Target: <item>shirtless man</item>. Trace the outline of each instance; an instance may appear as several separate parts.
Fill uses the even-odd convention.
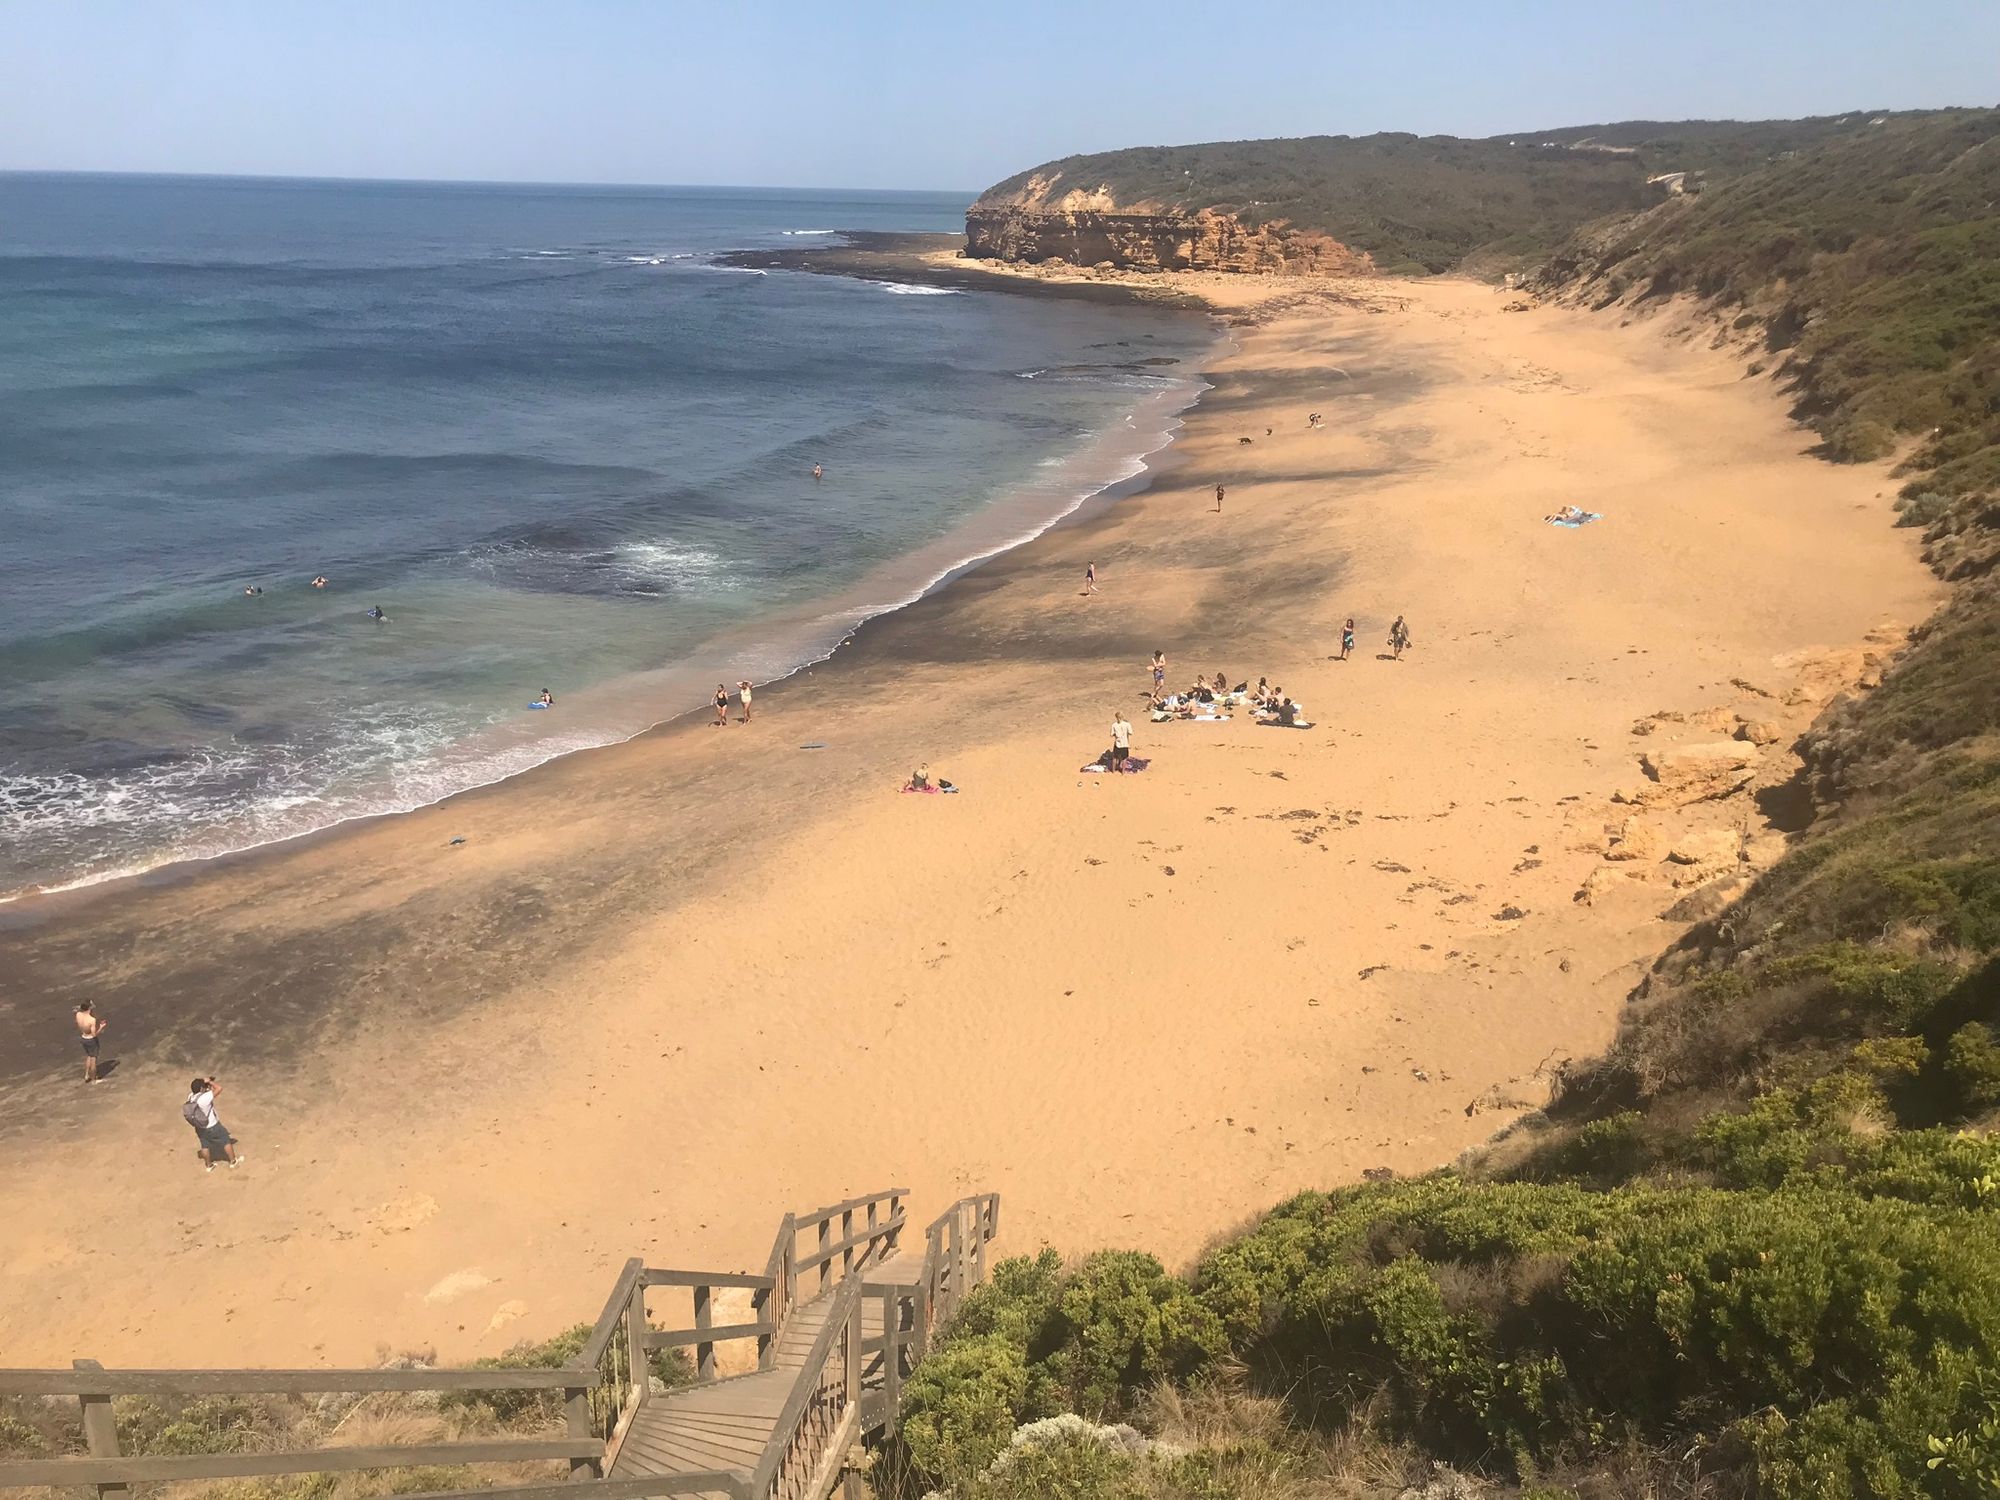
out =
[[[101,1036],[108,1024],[94,1015],[93,1002],[87,1000],[76,1005],[75,1018],[84,1055],[84,1081],[90,1085],[98,1081],[98,1064]]]

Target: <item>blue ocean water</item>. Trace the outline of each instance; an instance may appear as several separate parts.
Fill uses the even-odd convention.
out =
[[[1210,340],[1202,323],[1164,313],[715,266],[717,251],[810,243],[834,229],[956,229],[965,196],[0,175],[0,897],[236,850],[374,812],[413,807],[577,748],[618,740],[702,702],[718,680],[767,681],[827,652],[859,619],[909,600],[954,566],[1032,534],[1158,448],[1198,384],[1187,370]],[[526,709],[546,686],[556,711]]]

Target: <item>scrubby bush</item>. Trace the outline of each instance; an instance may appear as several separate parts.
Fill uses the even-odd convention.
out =
[[[1958,1091],[1963,1108],[1968,1112],[1984,1111],[2000,1105],[2000,1045],[1989,1025],[1974,1021],[1960,1028],[1951,1036],[1946,1052],[1945,1071]]]
[[[991,1332],[946,1340],[915,1368],[904,1388],[898,1443],[898,1465],[919,1490],[966,1480],[979,1473],[1002,1451],[1024,1408],[1029,1384],[1025,1347],[1003,1333]]]
[[[1168,1275],[1155,1257],[1137,1252],[1102,1252],[1086,1258],[1063,1285],[1053,1313],[1031,1338],[1030,1352],[1046,1370],[1069,1408],[1093,1417],[1122,1412],[1133,1395],[1162,1380],[1187,1378],[1223,1351],[1221,1327],[1213,1312],[1196,1300],[1185,1283]]]

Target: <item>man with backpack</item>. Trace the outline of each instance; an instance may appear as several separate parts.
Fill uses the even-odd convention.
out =
[[[183,1105],[183,1118],[195,1130],[199,1143],[198,1153],[207,1171],[212,1172],[218,1156],[225,1159],[231,1168],[238,1166],[241,1159],[236,1149],[235,1140],[217,1116],[215,1101],[220,1086],[213,1077],[192,1079],[189,1096]]]

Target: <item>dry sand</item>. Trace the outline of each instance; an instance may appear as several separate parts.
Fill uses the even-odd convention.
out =
[[[1697,343],[1453,281],[1313,285],[1179,277],[1237,320],[1205,397],[1152,488],[1015,551],[862,633],[829,667],[759,695],[753,726],[680,725],[441,805],[179,878],[60,903],[0,940],[5,1150],[0,1159],[0,1363],[283,1363],[369,1360],[384,1346],[469,1357],[591,1317],[621,1261],[754,1268],[781,1211],[900,1181],[922,1218],[964,1189],[1003,1192],[1007,1250],[1139,1245],[1179,1262],[1240,1218],[1298,1189],[1443,1163],[1540,1099],[1559,1058],[1600,1048],[1643,964],[1680,930],[1658,914],[1733,853],[1665,860],[1692,828],[1747,834],[1754,861],[1772,858],[1790,735],[1933,602],[1933,587],[1889,517],[1884,471],[1819,464],[1771,390]],[[1196,671],[1282,683],[1320,724],[1312,731],[1144,720],[1145,660],[1159,647],[1177,685]],[[1749,765],[1749,789],[1684,809],[1612,802],[1665,796],[1637,772],[1639,750],[1727,736],[1738,712],[1787,731]],[[248,1164],[203,1176],[176,1110],[190,1072],[214,1066]],[[98,1088],[80,1086],[68,1005],[96,996],[121,1066]],[[1116,707],[1134,715],[1142,776],[1084,776]],[[918,759],[966,788],[958,797],[897,795]],[[1606,513],[1574,533],[1540,520],[1565,501]],[[1400,663],[1378,655],[1399,611],[1416,639]],[[1356,658],[1330,661],[1344,616],[1359,620]],[[1638,739],[1633,721],[1660,710],[1685,715]],[[1078,593],[1091,559],[1103,592]]]

